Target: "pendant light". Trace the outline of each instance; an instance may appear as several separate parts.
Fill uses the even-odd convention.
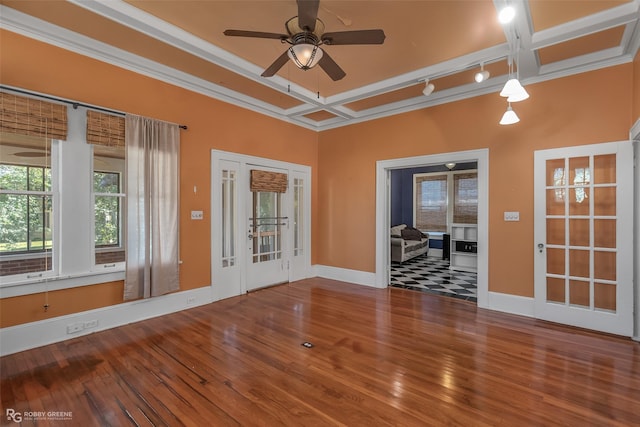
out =
[[[514,124],[520,121],[520,119],[512,108],[510,103],[509,102],[508,107],[499,123],[501,125],[509,125]]]
[[[499,95],[506,98],[509,103],[522,101],[529,98],[529,94],[521,84],[519,81],[519,54],[520,44],[518,38],[518,44],[516,52],[516,75],[512,77],[513,71],[513,61],[511,57],[509,57],[509,73],[510,79],[508,80]]]

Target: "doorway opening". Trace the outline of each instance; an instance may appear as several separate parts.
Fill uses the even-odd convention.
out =
[[[390,170],[390,199],[391,247],[390,286],[415,290],[438,295],[447,296],[477,303],[477,162],[448,163]]]
[[[376,186],[376,286],[382,288],[387,287],[391,279],[391,238],[390,229],[392,225],[391,220],[391,172],[395,170],[445,164],[451,162],[459,164],[470,162],[477,164],[477,220],[474,237],[476,242],[475,253],[477,268],[477,303],[479,307],[487,308],[489,304],[488,279],[488,149],[482,149],[460,152],[456,152],[397,159],[378,161],[376,167],[377,177]]]

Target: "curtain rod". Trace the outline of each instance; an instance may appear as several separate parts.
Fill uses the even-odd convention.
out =
[[[42,94],[37,93],[25,90],[13,88],[8,86],[0,85],[0,89],[12,91],[27,95],[38,97],[54,101],[65,103],[71,105],[75,110],[79,107],[84,107],[103,112],[121,116],[125,116],[126,113],[105,108],[82,103],[65,99]],[[186,130],[188,129],[187,125],[178,125],[180,129]]]

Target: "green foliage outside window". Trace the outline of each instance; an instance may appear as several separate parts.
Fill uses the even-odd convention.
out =
[[[96,247],[111,247],[120,245],[120,228],[121,220],[120,216],[121,212],[120,206],[121,202],[120,197],[120,174],[109,172],[94,172],[94,191],[97,195],[95,197],[95,243]]]
[[[42,193],[51,191],[51,173],[49,168],[45,167],[0,164],[0,189],[14,192],[10,194],[4,193],[0,194],[0,253],[40,252],[52,248],[52,195]],[[34,194],[30,192],[40,192],[40,194]]]

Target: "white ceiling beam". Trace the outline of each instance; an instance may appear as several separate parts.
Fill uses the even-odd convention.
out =
[[[531,49],[539,49],[591,34],[638,21],[639,12],[639,1],[634,1],[588,16],[547,29],[535,33],[532,38]]]

